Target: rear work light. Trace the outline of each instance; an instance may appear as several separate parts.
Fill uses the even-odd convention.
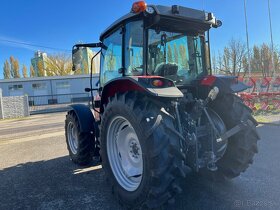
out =
[[[134,13],[138,13],[143,12],[147,9],[147,5],[145,1],[140,1],[133,3],[131,12],[132,11]]]

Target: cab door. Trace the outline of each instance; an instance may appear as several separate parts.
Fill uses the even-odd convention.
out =
[[[103,40],[103,44],[106,46],[102,49],[101,56],[100,77],[100,85],[102,88],[105,84],[114,79],[122,76],[123,75],[121,71],[119,70],[123,68],[123,58],[122,60],[123,54],[123,27],[122,27],[118,29],[117,29]]]

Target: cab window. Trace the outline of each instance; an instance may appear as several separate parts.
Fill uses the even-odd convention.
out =
[[[126,25],[125,40],[125,75],[142,75],[143,71],[143,21],[139,20],[141,21],[137,21],[131,22]]]
[[[120,74],[118,69],[122,68],[122,29],[119,29],[113,33],[108,37],[104,39],[103,43],[106,47],[106,49],[102,49],[101,60],[100,85],[102,86],[106,83],[111,80],[122,76],[121,72]]]

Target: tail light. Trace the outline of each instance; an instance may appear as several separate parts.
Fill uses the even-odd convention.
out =
[[[201,81],[201,85],[210,86],[212,86],[216,80],[216,77],[211,75],[207,76],[203,79]]]
[[[156,87],[160,87],[164,86],[164,82],[162,80],[156,79],[152,81],[152,85]]]

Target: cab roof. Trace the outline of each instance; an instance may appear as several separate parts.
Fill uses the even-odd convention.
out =
[[[213,26],[211,25],[217,24],[217,19],[212,15],[214,14],[203,11],[189,8],[175,5],[171,6],[153,5],[147,5],[147,7],[152,7],[154,10],[154,14],[147,14],[146,11],[138,13],[135,13],[131,12],[123,16],[114,22],[100,35],[100,39],[101,41],[109,34],[126,21],[142,16],[143,19],[157,16],[160,18],[167,19],[171,20],[174,19],[174,21],[185,21],[193,24],[195,28],[195,30],[199,30],[204,31],[208,30]]]

